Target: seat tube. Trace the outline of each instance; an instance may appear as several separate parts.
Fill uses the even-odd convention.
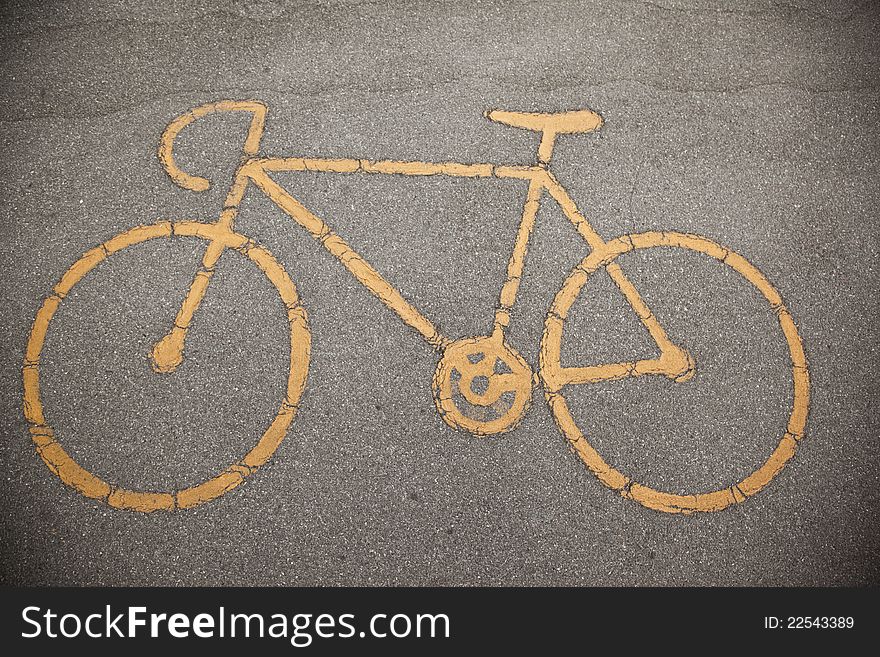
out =
[[[543,130],[541,139],[537,155],[537,159],[539,166],[548,167],[550,162],[557,137],[557,133],[552,130]]]
[[[526,259],[530,237],[535,226],[537,214],[540,206],[540,198],[544,189],[541,176],[535,175],[530,180],[522,217],[513,251],[508,262],[506,280],[502,286],[498,305],[495,313],[493,334],[503,337],[503,333],[510,321],[510,312],[516,300]]]

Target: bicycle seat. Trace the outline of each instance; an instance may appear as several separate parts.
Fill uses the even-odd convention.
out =
[[[567,134],[584,133],[596,130],[602,125],[603,121],[598,114],[589,110],[582,110],[552,113],[515,112],[503,110],[489,110],[483,114],[489,120],[514,127],[539,132],[551,132],[557,134]]]

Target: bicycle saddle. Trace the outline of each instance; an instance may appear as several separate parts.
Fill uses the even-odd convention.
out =
[[[515,112],[502,110],[489,110],[483,114],[489,120],[510,126],[540,132],[552,132],[558,134],[586,133],[598,129],[604,121],[598,114],[589,110],[582,110],[552,113]]]

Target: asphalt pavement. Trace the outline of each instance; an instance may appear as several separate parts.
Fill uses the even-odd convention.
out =
[[[534,585],[859,585],[880,583],[878,316],[880,184],[880,5],[870,1],[765,0],[505,2],[142,2],[5,2],[0,10],[0,329],[0,556],[3,584],[187,585]],[[590,108],[605,120],[595,134],[559,136],[550,169],[603,238],[658,229],[704,235],[751,261],[779,291],[803,341],[811,382],[809,418],[793,459],[762,491],[717,513],[669,514],[647,508],[602,484],[566,443],[538,386],[522,423],[509,433],[481,437],[449,427],[435,410],[431,383],[440,356],[257,188],[247,190],[235,227],[273,253],[296,285],[312,333],[308,380],[293,423],[271,460],[234,489],[197,508],[145,513],[119,510],[65,486],[37,455],[24,413],[23,363],[31,326],[43,300],[80,255],[130,227],[166,220],[216,220],[240,154],[246,126],[239,116],[207,116],[184,130],[175,153],[180,167],[212,180],[211,190],[200,194],[175,187],[155,156],[164,127],[192,107],[222,99],[257,99],[269,106],[262,155],[532,165],[539,145],[534,133],[491,123],[482,114],[492,108],[540,112]],[[285,395],[290,349],[286,308],[271,283],[248,257],[225,252],[188,332],[185,362],[170,376],[150,369],[149,350],[171,327],[205,250],[205,241],[178,236],[144,242],[108,256],[62,300],[49,328],[39,365],[42,403],[59,445],[81,466],[117,487],[172,492],[201,482],[242,458],[266,430]],[[794,395],[789,349],[773,308],[735,271],[714,259],[679,249],[649,249],[621,256],[619,263],[667,331],[694,356],[698,375],[683,384],[652,376],[573,386],[566,393],[573,417],[597,453],[633,480],[676,495],[732,486],[767,460],[786,431]],[[450,339],[488,334],[527,193],[520,180],[287,172],[272,177],[342,237]],[[590,251],[557,204],[543,197],[507,339],[535,371],[547,310],[571,271]],[[582,366],[653,356],[653,341],[609,277],[600,271],[588,283],[566,320],[563,363]]]

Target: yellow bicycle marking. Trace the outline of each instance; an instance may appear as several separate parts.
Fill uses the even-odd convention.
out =
[[[209,180],[183,172],[173,157],[174,139],[193,121],[216,112],[242,112],[252,115],[240,162],[216,223],[165,222],[131,228],[87,252],[67,270],[37,313],[28,342],[23,370],[24,411],[36,449],[49,468],[65,483],[90,498],[102,500],[114,507],[144,512],[188,508],[212,500],[237,486],[274,454],[292,422],[306,382],[310,348],[310,334],[305,313],[289,275],[267,250],[233,229],[239,206],[251,182],[315,239],[366,288],[441,355],[432,383],[436,408],[447,425],[482,436],[506,432],[516,426],[529,407],[533,386],[541,384],[557,425],[588,468],[606,485],[650,508],[668,512],[716,511],[762,490],[792,456],[804,430],[808,410],[809,378],[803,347],[793,321],[777,292],[760,272],[741,256],[704,238],[676,233],[645,233],[604,241],[548,168],[558,135],[589,132],[600,128],[603,119],[589,109],[549,114],[495,110],[484,113],[492,121],[541,134],[534,165],[378,160],[342,158],[257,157],[268,108],[261,102],[224,100],[196,107],[168,124],[159,142],[158,157],[171,179],[180,187],[197,192],[209,189]],[[291,338],[290,365],[286,395],[273,421],[252,450],[220,473],[185,490],[160,492],[129,490],[112,485],[79,466],[61,446],[43,414],[39,385],[40,356],[51,319],[70,290],[87,274],[114,253],[137,243],[176,236],[196,237],[208,242],[202,260],[169,331],[154,345],[150,357],[153,371],[170,375],[184,360],[187,333],[206,293],[221,255],[229,248],[246,256],[267,276],[287,307]],[[777,314],[791,354],[795,395],[788,428],[770,459],[743,481],[714,492],[685,496],[669,494],[638,484],[605,462],[577,428],[564,397],[565,387],[633,376],[660,375],[681,383],[694,377],[697,366],[688,352],[675,344],[615,260],[626,251],[662,246],[684,248],[706,253],[734,269],[761,292]],[[273,172],[308,172],[320,173],[514,179],[528,184],[523,209],[489,335],[450,339],[323,221],[270,177]],[[546,197],[557,203],[592,251],[569,276],[547,315],[540,353],[540,378],[505,340],[541,201]],[[559,358],[565,315],[589,276],[603,267],[656,343],[659,357],[586,367],[562,367]]]

